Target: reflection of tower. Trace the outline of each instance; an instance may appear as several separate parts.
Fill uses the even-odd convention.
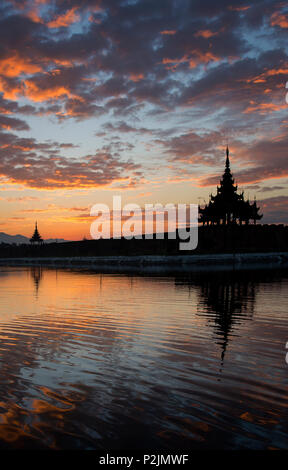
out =
[[[41,266],[34,266],[36,267],[31,267],[31,271],[30,272],[34,282],[35,289],[35,293],[36,299],[38,296],[38,292],[40,283],[43,275],[42,268]]]
[[[218,273],[213,280],[207,280],[202,283],[201,291],[201,295],[205,303],[209,309],[209,323],[211,323],[211,313],[214,313],[212,322],[215,326],[215,333],[221,337],[221,348],[222,346],[221,360],[223,365],[225,355],[232,330],[246,319],[251,319],[253,315],[255,299],[255,285],[252,279],[250,281],[240,273],[233,273]]]
[[[253,279],[253,272],[246,272],[236,271],[230,272],[220,271],[216,273],[211,272],[192,274],[188,277],[175,280],[176,285],[196,286],[200,297],[199,301],[197,314],[206,317],[208,325],[213,327],[217,339],[216,343],[221,345],[221,362],[223,366],[226,351],[233,331],[234,337],[236,328],[246,321],[251,319],[253,315],[256,291],[255,282]]]

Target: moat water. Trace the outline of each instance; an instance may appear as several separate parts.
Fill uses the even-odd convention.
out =
[[[288,365],[286,361],[288,334],[288,275],[287,271],[223,272],[168,275],[104,274],[82,269],[66,270],[35,267],[0,267],[0,448],[107,449],[288,449]]]

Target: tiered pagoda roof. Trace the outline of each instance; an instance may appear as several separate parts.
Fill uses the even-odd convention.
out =
[[[35,224],[35,229],[33,234],[31,238],[30,237],[30,241],[32,244],[36,243],[41,244],[39,243],[43,243],[43,240],[39,233],[37,226],[37,221]]]
[[[199,209],[199,222],[209,225],[220,224],[226,225],[233,224],[241,224],[244,222],[248,225],[251,219],[256,225],[256,221],[261,219],[263,215],[258,213],[260,208],[257,205],[256,200],[252,203],[244,199],[244,192],[237,194],[238,186],[234,184],[234,180],[230,169],[229,150],[227,145],[226,154],[226,158],[225,171],[220,182],[220,186],[217,186],[217,193],[214,197],[211,193],[209,203],[205,205],[205,207]]]

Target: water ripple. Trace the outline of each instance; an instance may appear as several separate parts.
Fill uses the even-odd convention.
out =
[[[288,379],[285,348],[287,331],[288,279],[286,274],[228,273],[184,277],[159,277],[100,274],[91,272],[32,268],[1,268],[0,302],[0,448],[71,448],[94,449],[126,447],[168,449],[180,447],[199,448],[287,448],[287,391]]]

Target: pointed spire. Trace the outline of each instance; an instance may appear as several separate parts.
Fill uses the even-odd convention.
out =
[[[225,170],[220,181],[220,186],[217,186],[217,194],[214,196],[210,195],[209,203],[204,206],[206,207],[200,210],[200,214],[199,221],[207,225],[216,223],[225,225],[228,224],[236,224],[238,220],[239,225],[242,225],[242,221],[248,224],[250,220],[254,220],[254,223],[262,218],[263,214],[257,212],[261,209],[257,205],[256,197],[254,198],[254,202],[250,203],[249,193],[248,196],[248,200],[244,199],[244,192],[242,189],[242,193],[238,194],[238,187],[235,182],[230,168],[229,151],[228,143],[226,149],[226,165]]]
[[[226,168],[230,168],[229,152],[228,144],[227,143],[226,152]]]
[[[37,220],[35,224],[35,229],[33,234],[30,240],[31,243],[41,243],[43,242],[42,238],[39,233],[38,231],[37,224]]]

